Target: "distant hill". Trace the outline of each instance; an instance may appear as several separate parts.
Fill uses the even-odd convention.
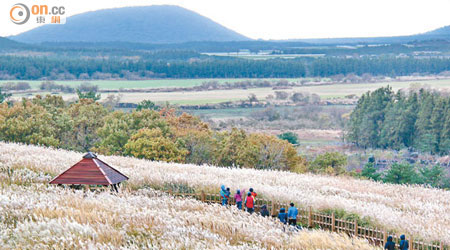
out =
[[[445,26],[434,30],[429,32],[424,33],[423,35],[430,35],[434,36],[432,35],[445,36],[450,37],[450,25],[446,26]]]
[[[192,11],[177,6],[165,5],[153,6],[130,7],[111,9],[106,9],[84,13],[69,17],[64,25],[45,25],[12,37],[11,39],[22,42],[34,43],[47,42],[111,42],[115,41],[124,42],[147,43],[177,43],[195,41],[244,41],[250,39]]]
[[[450,41],[450,25],[440,28],[424,33],[407,36],[378,37],[346,38],[329,38],[307,39],[298,39],[293,41],[298,41],[317,44],[345,44],[368,43],[385,43],[389,44],[396,43],[406,43],[415,41],[438,40],[445,40]]]
[[[24,49],[28,48],[33,47],[26,44],[21,43],[4,37],[0,37],[0,50],[5,50]]]

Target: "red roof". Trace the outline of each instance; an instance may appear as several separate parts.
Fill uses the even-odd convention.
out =
[[[51,181],[50,180],[50,184],[78,184],[101,185],[109,185],[116,184],[129,179],[129,178],[124,175],[117,170],[110,166],[106,163],[98,159],[96,155],[92,153],[87,153],[83,158],[83,159],[62,173]]]

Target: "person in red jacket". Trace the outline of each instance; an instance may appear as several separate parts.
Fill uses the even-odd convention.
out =
[[[245,204],[247,208],[247,211],[252,214],[254,211],[254,199],[251,192],[249,192],[247,196]]]

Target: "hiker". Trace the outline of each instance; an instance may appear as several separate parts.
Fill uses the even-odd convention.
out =
[[[242,210],[242,197],[239,189],[238,189],[235,195],[235,199],[237,208],[240,210]]]
[[[261,213],[261,216],[265,217],[269,217],[269,212],[266,205],[264,204],[261,208],[260,215]]]
[[[222,205],[225,206],[226,206],[228,202],[227,195],[227,191],[224,185],[221,185],[220,196],[221,194],[222,200]]]
[[[296,219],[298,214],[298,210],[294,205],[294,203],[290,203],[290,208],[288,209],[288,213],[289,225],[291,225],[296,226],[297,224],[297,219]]]
[[[405,235],[401,235],[400,238],[401,242],[400,240],[399,250],[408,250],[409,248],[409,243],[406,239]]]
[[[254,211],[254,199],[250,191],[247,196],[245,206],[246,204],[247,210],[251,215]]]
[[[250,188],[249,191],[253,197],[254,200],[256,200],[257,193],[255,192],[254,192],[253,188]]]
[[[226,199],[227,197],[226,205],[228,205],[228,202],[231,194],[230,189],[231,188],[227,187],[226,192]]]
[[[285,211],[285,208],[280,208],[280,213],[279,211],[278,217],[281,223],[286,224],[287,222],[287,215]]]
[[[393,238],[392,236],[388,236],[387,241],[384,248],[386,250],[393,250],[397,249],[395,247],[395,243],[393,242]]]

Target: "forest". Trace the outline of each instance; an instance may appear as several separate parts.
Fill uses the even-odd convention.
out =
[[[44,80],[109,79],[126,79],[130,80],[160,78],[282,78],[305,77],[327,77],[341,74],[346,75],[350,74],[361,75],[365,74],[391,76],[400,76],[416,74],[438,74],[450,70],[450,58],[423,58],[407,57],[401,58],[393,56],[365,57],[352,58],[338,57],[280,59],[253,60],[229,57],[206,56],[195,53],[181,52],[160,52],[156,55],[150,55],[128,59],[121,57],[77,57],[12,56],[6,55],[0,56],[0,80]]]
[[[365,94],[359,99],[356,107],[350,117],[346,139],[350,142],[360,147],[369,148],[389,148],[398,150],[405,147],[415,149],[427,153],[446,155],[450,150],[450,97],[446,93],[422,89],[418,91],[411,91],[407,92],[401,91],[394,93],[390,87],[385,87]]]

